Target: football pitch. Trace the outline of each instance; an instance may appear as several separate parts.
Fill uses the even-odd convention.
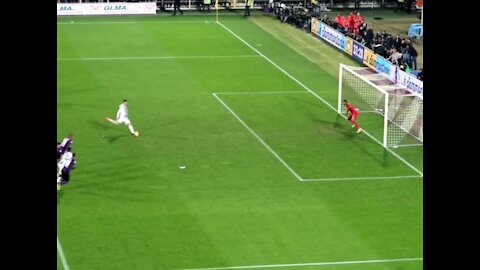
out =
[[[325,57],[335,55],[337,70],[332,70],[332,62],[322,67],[322,58],[310,59],[248,19],[235,16],[222,16],[218,24],[212,16],[142,17],[107,17],[57,18],[57,140],[74,133],[73,148],[78,162],[70,183],[57,193],[57,269],[77,270],[196,269],[249,269],[394,270],[423,269],[423,147],[385,149],[377,142],[381,137],[381,120],[361,114],[359,122],[367,132],[356,134],[348,121],[335,112],[338,95],[338,63],[353,64],[335,50],[317,42]],[[105,123],[104,117],[114,117],[123,98],[129,101],[129,119],[140,133],[138,139],[131,136],[126,126]],[[307,34],[298,30],[298,39],[312,39]]]

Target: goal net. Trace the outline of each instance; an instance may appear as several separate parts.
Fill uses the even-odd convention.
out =
[[[359,124],[365,129],[368,130],[370,134],[383,143],[383,147],[423,146],[423,96],[407,89],[390,81],[382,75],[368,68],[347,66],[340,63],[338,102],[338,112],[342,114],[346,114],[346,109],[343,103],[344,98],[360,110]]]

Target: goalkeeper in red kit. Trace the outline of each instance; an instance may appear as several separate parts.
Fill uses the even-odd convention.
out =
[[[357,108],[356,108],[345,99],[344,102],[347,112],[347,119],[353,124],[352,127],[357,128],[357,133],[358,133],[362,132],[362,128],[360,127],[356,121],[358,118],[360,113],[359,112]]]

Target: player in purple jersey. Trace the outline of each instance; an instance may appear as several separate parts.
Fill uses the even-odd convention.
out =
[[[73,134],[69,134],[66,138],[64,138],[60,145],[60,149],[58,152],[58,146],[57,149],[57,159],[63,155],[69,147],[70,149],[73,142]]]
[[[61,186],[69,183],[71,170],[75,169],[76,167],[76,154],[74,153],[72,153],[72,157],[68,164],[67,164],[62,168],[61,173],[59,180],[57,180],[57,190],[61,190]]]
[[[57,163],[58,161],[61,157],[61,149],[62,151],[61,143],[59,142],[57,142]]]
[[[66,151],[62,155],[57,165],[57,182],[58,184],[61,180],[61,175],[63,168],[69,166],[70,163],[72,159],[73,155],[69,146]]]

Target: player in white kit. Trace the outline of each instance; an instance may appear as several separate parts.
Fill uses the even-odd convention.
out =
[[[70,147],[68,147],[64,153],[62,155],[60,160],[57,165],[57,183],[60,183],[61,179],[61,175],[62,171],[64,168],[69,166],[71,161],[73,157],[73,154]]]
[[[136,137],[140,136],[139,135],[138,131],[135,131],[128,117],[128,104],[127,100],[124,100],[122,104],[119,105],[119,108],[117,113],[116,120],[114,120],[108,117],[105,118],[106,121],[117,125],[122,124],[127,125],[129,129],[131,134]]]

